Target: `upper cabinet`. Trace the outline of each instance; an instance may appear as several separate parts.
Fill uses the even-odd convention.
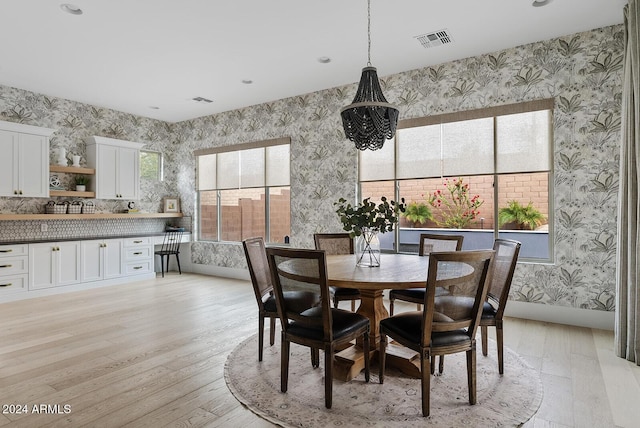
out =
[[[0,167],[0,196],[21,197],[49,197],[49,137],[56,130],[10,122],[0,122]]]
[[[135,200],[139,199],[139,153],[144,144],[96,136],[91,136],[87,142],[87,158],[88,166],[96,170],[95,178],[91,183],[91,190],[95,191],[97,199],[118,199]]]

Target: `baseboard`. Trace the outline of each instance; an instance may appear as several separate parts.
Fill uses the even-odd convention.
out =
[[[614,330],[615,316],[615,312],[611,311],[603,311],[548,305],[525,302],[513,301],[509,301],[506,307],[505,316],[519,318],[576,326],[608,330]]]
[[[249,270],[245,269],[231,268],[218,266],[198,264],[193,263],[189,267],[189,272],[206,275],[214,276],[218,276],[226,278],[238,279],[245,280],[250,280]],[[185,271],[184,267],[182,271]]]

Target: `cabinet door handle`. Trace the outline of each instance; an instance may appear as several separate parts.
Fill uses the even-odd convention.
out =
[[[12,249],[7,249],[9,250],[0,250],[0,253],[9,253],[13,251]]]
[[[0,284],[0,287],[8,287],[14,285],[11,283],[8,283],[4,284]]]
[[[14,195],[18,195],[18,191],[16,190],[14,190]]]
[[[138,270],[143,268],[143,266],[137,266],[133,267],[134,270]]]
[[[137,240],[132,242],[138,244],[136,243],[141,243],[144,241],[140,240]]]
[[[8,265],[0,265],[0,268],[9,268],[13,266],[10,264],[6,264]]]
[[[133,255],[142,255],[142,252],[134,252]]]

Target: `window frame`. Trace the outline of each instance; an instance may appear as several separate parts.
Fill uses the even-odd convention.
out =
[[[549,160],[548,170],[538,170],[534,172],[546,172],[548,176],[548,258],[520,257],[519,261],[542,264],[554,263],[554,194],[553,190],[554,176],[554,134],[553,117],[555,102],[553,98],[545,99],[501,106],[491,107],[459,112],[401,120],[398,124],[398,130],[486,118],[493,118],[493,145],[494,157],[493,172],[489,174],[474,174],[476,175],[493,175],[493,201],[494,219],[492,227],[494,239],[499,237],[501,230],[498,226],[499,198],[499,190],[498,186],[499,178],[513,173],[499,173],[497,166],[498,146],[496,124],[498,116],[548,110],[550,115],[548,152]],[[398,178],[399,160],[397,139],[398,133],[393,139],[386,142],[393,144],[394,162],[393,167],[393,177],[361,180],[361,164],[363,156],[367,156],[367,153],[359,152],[357,161],[358,173],[357,200],[361,200],[364,196],[362,192],[362,183],[380,182],[387,181],[393,182],[395,200],[400,200],[400,182],[412,178]],[[395,227],[394,232],[394,242],[398,243],[400,239],[400,227]],[[400,252],[400,245],[395,245],[393,252]],[[530,173],[535,171],[519,171],[517,174]],[[455,176],[475,176],[472,174],[458,174]],[[440,168],[440,178],[445,178]],[[415,179],[425,178],[427,177],[416,177]]]
[[[241,241],[223,240],[221,193],[226,190],[257,189],[263,189],[265,202],[264,206],[265,228],[265,242],[272,242],[271,237],[271,190],[281,188],[290,188],[291,137],[283,137],[272,139],[238,144],[230,146],[194,150],[194,154],[196,166],[196,175],[195,179],[196,189],[196,204],[195,235],[197,240],[208,242],[239,242]],[[200,166],[199,157],[207,155],[229,154],[233,152],[240,152],[258,149],[266,149],[270,147],[281,146],[288,145],[288,164],[289,174],[286,178],[286,185],[281,182],[269,184],[268,171],[268,158],[265,151],[265,156],[263,160],[264,168],[264,185],[243,187],[239,181],[238,187],[231,187],[227,186],[223,188],[219,186],[216,179],[216,188],[212,189],[200,189]],[[216,239],[201,239],[200,226],[201,217],[200,206],[200,196],[202,191],[213,191],[216,195]],[[215,161],[218,162],[217,156]],[[213,174],[217,175],[217,171]]]

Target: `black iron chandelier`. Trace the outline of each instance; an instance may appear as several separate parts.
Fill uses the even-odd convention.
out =
[[[396,130],[399,113],[397,107],[387,102],[382,92],[375,67],[371,66],[371,38],[370,23],[371,19],[370,8],[370,0],[368,0],[368,59],[367,66],[362,69],[362,74],[356,94],[351,104],[340,110],[346,137],[355,143],[356,148],[360,150],[377,150],[383,147],[385,140],[393,138]]]

